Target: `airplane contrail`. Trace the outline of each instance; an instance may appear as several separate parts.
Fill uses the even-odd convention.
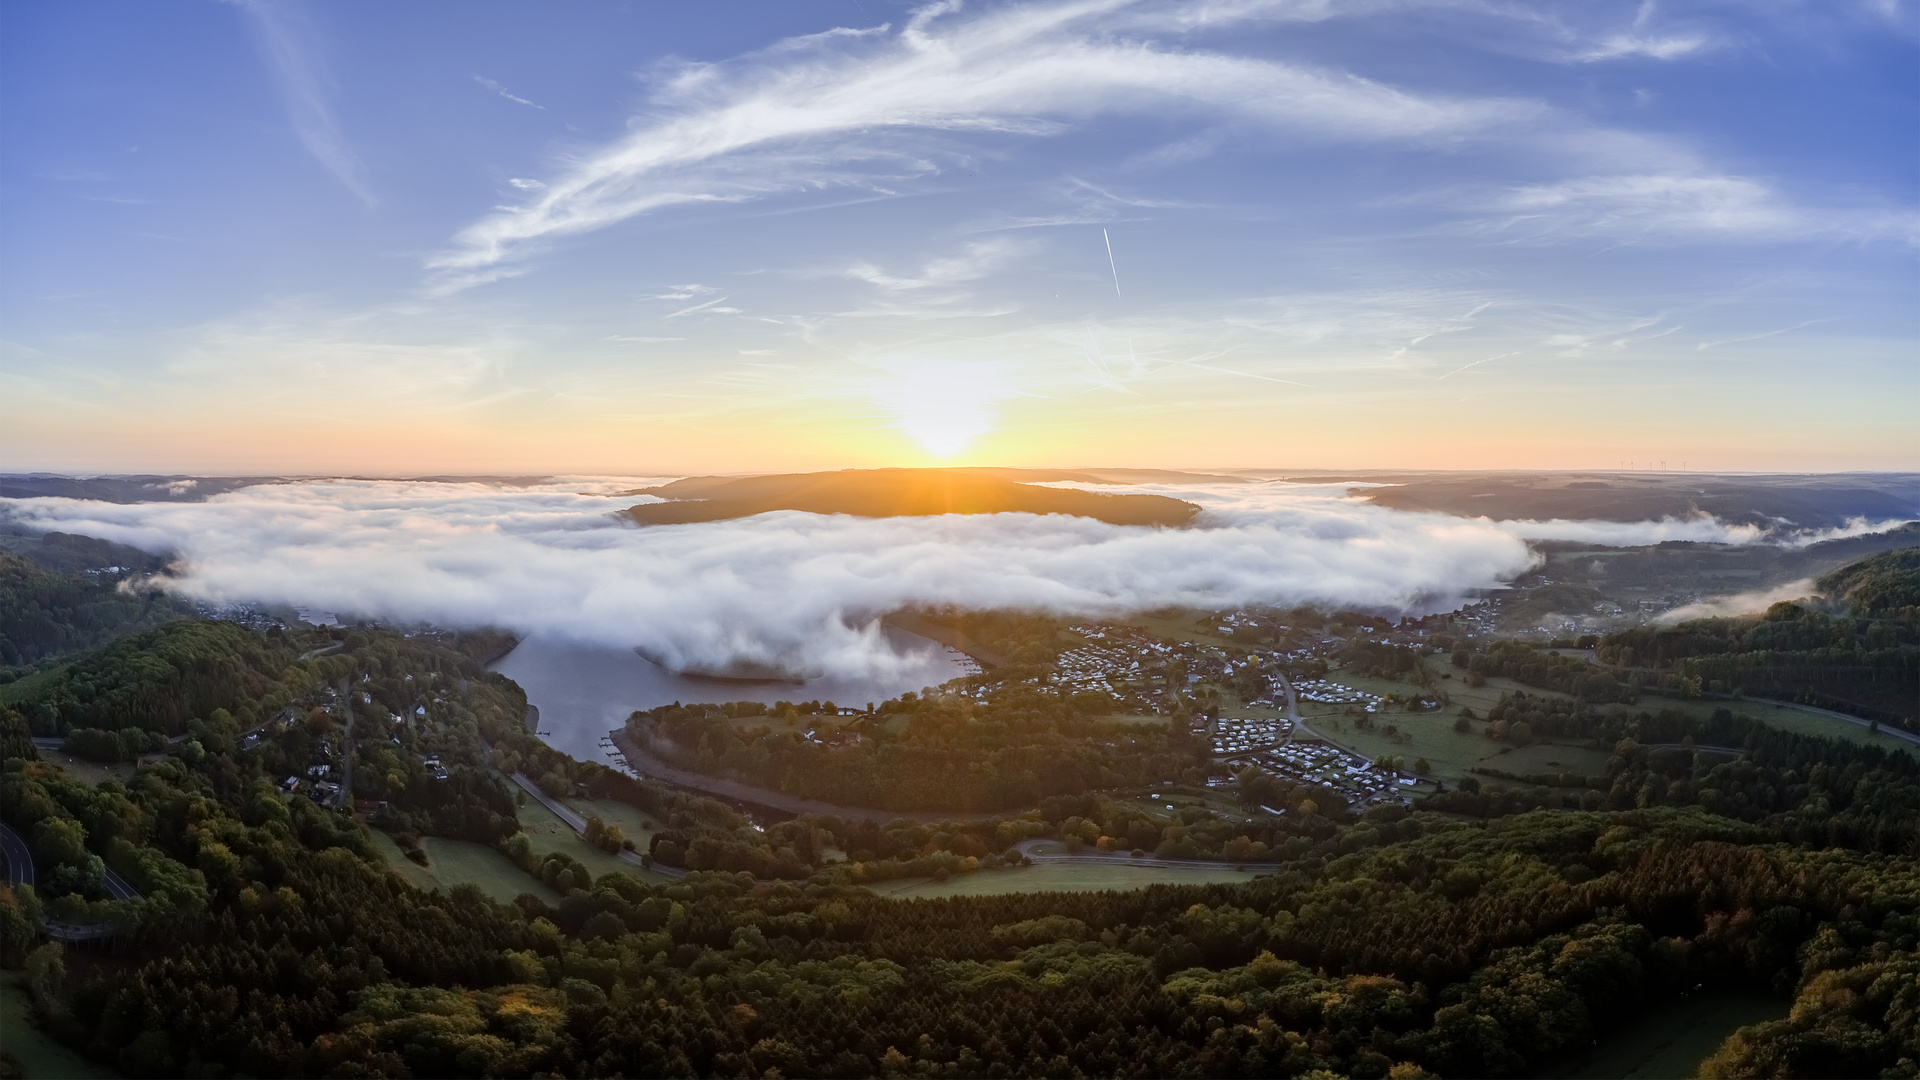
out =
[[[1123,300],[1117,274],[1117,265],[1114,260],[1110,237],[1107,230],[1103,228],[1103,236],[1105,240],[1116,291],[1116,297]]]

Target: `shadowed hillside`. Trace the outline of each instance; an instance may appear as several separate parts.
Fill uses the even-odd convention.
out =
[[[1358,475],[1341,478],[1394,485],[1366,491],[1365,497],[1375,504],[1399,510],[1437,512],[1502,520],[1590,519],[1632,521],[1712,515],[1725,522],[1773,527],[1785,523],[1802,528],[1835,528],[1858,516],[1879,521],[1911,517],[1920,505],[1920,477],[1910,474],[1756,475],[1593,473],[1525,473],[1491,474],[1441,473]]]
[[[1162,496],[1136,494],[1118,495],[1039,487],[964,471],[933,469],[883,469],[739,478],[697,477],[634,492],[671,500],[629,508],[628,514],[641,524],[672,524],[733,519],[776,510],[877,517],[1014,512],[1075,515],[1122,525],[1184,526],[1199,510],[1194,504]]]

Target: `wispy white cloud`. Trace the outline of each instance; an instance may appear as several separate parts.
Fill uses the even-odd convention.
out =
[[[901,29],[810,35],[728,63],[690,64],[660,74],[651,113],[637,119],[633,133],[580,159],[534,200],[489,214],[460,233],[453,248],[429,260],[446,289],[484,282],[542,240],[588,232],[667,206],[743,200],[836,186],[877,188],[941,170],[955,152],[938,138],[977,134],[1044,138],[1097,115],[1195,111],[1279,126],[1320,139],[1425,141],[1451,138],[1539,118],[1542,106],[1518,100],[1452,98],[1406,91],[1354,75],[1214,52],[1175,49],[1116,35],[1106,23],[1132,5],[1126,0],[1080,0],[998,8],[973,17],[956,14],[957,5],[937,4],[918,11]]]
[[[1823,319],[1813,319],[1789,326],[1766,331],[1736,336],[1718,340],[1696,344],[1696,351],[1704,351],[1726,345],[1769,338],[1828,321]]]
[[[1742,177],[1664,174],[1599,176],[1510,189],[1497,205],[1515,216],[1510,220],[1523,229],[1530,224],[1560,232],[1591,232],[1763,234],[1778,234],[1800,228],[1803,220],[1766,184]]]
[[[544,111],[545,107],[525,98],[512,93],[496,81],[474,73],[473,78],[476,83],[492,91],[504,99],[520,104]]]
[[[704,311],[717,314],[740,314],[741,308],[717,306],[724,303],[729,297],[723,296],[714,299],[680,309],[663,317],[669,319],[682,317]]]
[[[308,152],[356,196],[370,206],[376,202],[364,178],[364,167],[347,141],[333,112],[333,86],[319,55],[318,37],[296,0],[226,0],[242,10],[260,52],[274,78],[294,132]]]
[[[1883,205],[1812,206],[1794,201],[1764,179],[1727,175],[1696,168],[1659,172],[1590,175],[1455,198],[1455,205],[1471,214],[1463,229],[1508,242],[1542,242],[1588,237],[1637,242],[1665,242],[1708,239],[1738,241],[1828,238],[1920,244],[1920,212]]]
[[[1660,60],[1672,60],[1691,55],[1713,47],[1715,43],[1704,35],[1651,36],[1635,34],[1620,34],[1610,36],[1591,47],[1576,53],[1578,60],[1593,62],[1638,57]]]
[[[958,252],[929,259],[915,273],[900,275],[890,274],[871,264],[858,264],[844,271],[845,276],[873,285],[888,292],[899,293],[951,287],[980,280],[995,272],[1020,255],[1034,250],[1032,242],[1012,237],[999,236],[967,242]]]
[[[1620,31],[1602,34],[1599,41],[1573,51],[1573,59],[1588,63],[1637,57],[1665,61],[1678,59],[1715,48],[1723,43],[1704,31],[1662,30],[1655,25],[1662,20],[1655,0],[1641,0],[1630,27]]]

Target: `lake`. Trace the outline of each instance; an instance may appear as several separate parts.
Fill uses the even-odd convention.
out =
[[[966,673],[960,653],[923,637],[890,627],[883,631],[895,652],[907,660],[891,678],[858,679],[825,677],[800,682],[724,680],[676,673],[653,663],[631,650],[584,645],[553,637],[530,637],[490,667],[520,684],[539,713],[539,727],[545,743],[580,760],[610,762],[601,741],[612,729],[621,727],[632,712],[675,702],[775,701],[831,701],[841,706],[860,707],[940,684]]]

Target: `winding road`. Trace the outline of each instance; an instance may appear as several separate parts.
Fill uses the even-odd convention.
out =
[[[1759,697],[1747,696],[1745,701],[1807,711],[1848,722],[1920,746],[1920,736],[1887,724],[1880,724],[1876,729],[1874,721],[1832,710],[1825,709],[1799,703]]]
[[[37,886],[37,876],[30,849],[22,837],[9,826],[0,822],[0,851],[6,858],[9,887]],[[121,931],[120,925],[113,922],[78,924],[42,917],[42,929],[51,938],[69,943],[113,937]],[[122,901],[136,899],[140,895],[112,867],[106,867],[102,883],[112,899]]]

